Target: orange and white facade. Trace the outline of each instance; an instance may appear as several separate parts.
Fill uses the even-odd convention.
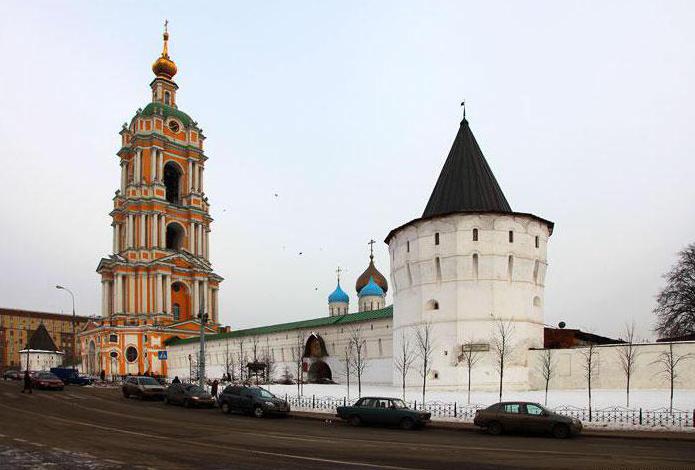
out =
[[[177,108],[176,94],[178,87],[172,79],[178,69],[168,55],[168,34],[165,30],[163,53],[152,66],[156,78],[151,82],[152,100],[144,109],[139,109],[128,125],[121,129],[122,145],[118,153],[121,168],[120,189],[116,191],[112,213],[113,254],[101,260],[97,269],[102,281],[102,312],[100,321],[89,323],[80,334],[83,370],[94,373],[105,370],[107,375],[141,374],[147,372],[160,375],[167,375],[166,361],[160,353],[166,350],[165,341],[174,335],[182,338],[199,335],[200,327],[198,316],[201,311],[208,315],[207,332],[212,333],[218,330],[218,290],[222,278],[214,273],[209,258],[209,233],[212,220],[204,190],[204,173],[206,158],[203,149],[204,137],[196,122]]]

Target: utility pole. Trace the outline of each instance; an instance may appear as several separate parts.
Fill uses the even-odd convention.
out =
[[[71,353],[72,368],[75,369],[76,363],[76,325],[75,306],[75,302],[74,295],[71,290],[65,287],[60,285],[56,285],[57,290],[58,289],[67,291],[71,296],[72,300],[72,355]]]
[[[200,320],[200,335],[199,370],[199,386],[204,389],[205,386],[205,325],[207,321],[208,316],[205,310],[204,296],[201,296],[198,319]]]

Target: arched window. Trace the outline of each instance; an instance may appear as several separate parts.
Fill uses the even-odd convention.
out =
[[[513,243],[514,241],[514,233],[511,229],[509,232],[509,243]]]
[[[513,266],[514,260],[512,255],[509,255],[508,260],[508,279],[510,282],[513,278]]]
[[[435,260],[435,265],[436,279],[437,281],[441,281],[442,277],[441,263],[439,257],[436,257]]]
[[[474,228],[472,232],[472,237],[473,241],[478,241],[478,229],[476,228]]]
[[[176,304],[173,304],[173,315],[174,321],[178,321],[180,317],[180,306],[178,303],[174,303]]]
[[[164,183],[166,190],[166,200],[174,204],[179,204],[182,173],[178,165],[170,161],[164,165]]]
[[[479,258],[477,253],[476,253],[472,255],[473,274],[473,278],[477,280],[479,276]]]
[[[440,243],[440,235],[437,231],[437,233],[435,233],[434,241],[435,239],[435,245],[439,245]]]
[[[535,237],[535,248],[539,248],[540,243],[539,242],[539,237],[537,234]]]
[[[439,304],[437,300],[432,299],[427,302],[426,307],[427,310],[438,310],[439,308]]]
[[[166,226],[166,248],[172,250],[181,250],[185,236],[185,232],[182,226],[176,222],[172,222]]]
[[[166,91],[165,90],[164,97],[164,102],[166,105],[170,105],[170,92]]]
[[[533,306],[536,307],[540,307],[542,306],[542,302],[540,298],[541,297],[535,296],[533,299]]]

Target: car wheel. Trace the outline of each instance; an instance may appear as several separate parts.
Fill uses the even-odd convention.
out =
[[[558,424],[553,427],[552,433],[555,438],[564,439],[568,437],[569,437],[570,433],[569,429],[566,425],[562,424]]]
[[[253,409],[253,415],[257,418],[262,418],[264,415],[265,414],[263,408],[259,406],[258,406]]]
[[[487,430],[489,434],[496,436],[501,435],[503,432],[503,428],[501,424],[501,423],[494,421],[490,423],[489,423],[487,427]]]
[[[400,425],[401,429],[408,430],[413,430],[415,427],[415,422],[410,418],[405,418],[401,420]]]
[[[362,422],[361,418],[357,415],[353,415],[349,417],[349,424],[353,426],[359,426],[363,423]]]
[[[191,408],[191,404],[190,400],[186,399],[184,401],[184,407],[187,408]]]
[[[231,412],[231,408],[227,402],[223,402],[220,407],[222,412],[226,414],[230,414]]]

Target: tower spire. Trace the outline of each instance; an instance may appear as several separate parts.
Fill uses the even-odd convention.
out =
[[[153,63],[152,69],[156,76],[171,80],[177,72],[177,66],[170,58],[168,52],[168,42],[169,38],[168,27],[168,20],[165,20],[164,25],[163,40],[163,44],[161,56]]]
[[[168,58],[168,41],[169,37],[168,30],[168,21],[166,18],[164,23],[163,42],[163,46],[162,57]]]

